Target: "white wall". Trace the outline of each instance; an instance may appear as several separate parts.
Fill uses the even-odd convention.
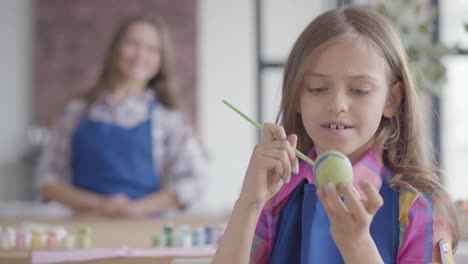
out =
[[[461,47],[468,49],[468,34],[464,29],[463,24],[468,22],[468,0],[444,0],[440,2],[440,11],[441,15],[440,24],[440,37],[443,42],[450,45],[454,45],[457,44]]]
[[[446,177],[445,184],[448,190],[455,199],[468,199],[468,124],[466,103],[468,99],[468,56],[464,55],[460,56],[453,55],[443,59],[447,69],[447,82],[443,89],[443,94],[441,98],[441,124],[442,164]],[[441,41],[450,46],[457,45],[466,49],[468,48],[468,33],[464,31],[463,24],[468,22],[467,18],[468,10],[468,0],[446,0],[440,2],[440,10],[441,14],[440,25],[440,35]]]
[[[444,61],[447,68],[447,83],[444,88],[441,103],[442,112],[441,121],[442,155],[443,159],[442,164],[446,175],[444,184],[454,199],[468,199],[468,123],[466,103],[468,99],[468,56],[448,56]]]
[[[254,143],[256,132],[252,126],[243,120],[235,113],[222,104],[222,99],[226,99],[247,114],[254,115],[255,108],[254,85],[254,75],[255,69],[254,60],[253,1],[247,0],[232,1],[228,0],[199,0],[199,26],[198,45],[199,49],[198,80],[198,104],[200,133],[210,158],[209,183],[209,193],[202,204],[212,210],[216,208],[231,210],[231,206],[240,189],[243,174],[248,163],[249,153]]]
[[[26,149],[26,128],[29,123],[31,114],[32,80],[32,58],[31,54],[32,40],[32,2],[28,0],[0,0],[0,7],[0,78],[1,82],[0,87],[0,199],[21,199],[29,196],[28,190],[23,187],[28,185],[28,173],[25,163],[21,161]]]

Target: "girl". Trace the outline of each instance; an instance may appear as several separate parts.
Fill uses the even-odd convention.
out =
[[[168,33],[161,22],[149,18],[133,17],[125,21],[118,29],[110,45],[103,69],[95,85],[84,97],[69,102],[64,115],[52,132],[52,140],[45,150],[39,162],[39,186],[45,200],[55,200],[71,207],[82,214],[131,217],[143,217],[173,208],[181,208],[196,200],[202,190],[202,180],[204,161],[196,141],[178,108],[179,104],[174,92],[174,85],[169,54]]]
[[[452,253],[450,248],[458,242],[457,227],[448,195],[437,181],[437,177],[428,169],[422,156],[423,142],[416,91],[403,46],[389,23],[372,11],[350,7],[326,12],[317,18],[305,29],[296,42],[285,66],[280,116],[282,126],[266,123],[263,130],[263,142],[255,147],[245,177],[241,193],[235,205],[229,225],[214,257],[214,263],[249,263],[279,263],[428,263],[441,261],[441,257],[449,259]],[[337,186],[344,199],[338,196],[334,186],[330,184],[318,189],[314,184],[312,168],[305,163],[299,163],[293,151],[294,147],[313,158],[328,150],[338,150],[347,155],[353,165],[354,180],[352,186],[343,184]]]

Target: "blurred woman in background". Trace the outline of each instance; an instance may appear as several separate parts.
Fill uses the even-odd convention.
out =
[[[38,169],[38,186],[44,200],[55,200],[76,210],[77,214],[98,216],[143,217],[157,214],[166,210],[183,208],[200,196],[203,190],[204,160],[197,142],[190,127],[182,114],[175,91],[167,30],[159,20],[143,17],[132,17],[123,22],[117,30],[110,44],[101,73],[95,84],[87,94],[69,102],[63,115],[52,130],[52,136],[40,159]]]

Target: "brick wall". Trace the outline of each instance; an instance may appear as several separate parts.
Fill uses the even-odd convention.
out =
[[[62,111],[68,98],[89,88],[94,82],[99,72],[107,45],[114,30],[121,20],[127,16],[141,14],[162,16],[168,26],[172,39],[176,62],[176,73],[181,92],[182,99],[189,113],[189,118],[195,123],[196,111],[196,18],[197,0],[179,0],[175,1],[167,0],[36,0],[35,5],[36,22],[35,27],[36,42],[35,47],[35,75],[33,100],[34,106],[34,120],[40,124],[50,124]]]

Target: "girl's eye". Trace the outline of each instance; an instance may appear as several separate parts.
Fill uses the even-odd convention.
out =
[[[366,95],[370,93],[370,90],[362,89],[351,89],[352,93],[359,95]]]
[[[328,90],[328,88],[326,87],[319,87],[317,88],[307,88],[307,91],[311,93],[316,94],[324,92]]]

